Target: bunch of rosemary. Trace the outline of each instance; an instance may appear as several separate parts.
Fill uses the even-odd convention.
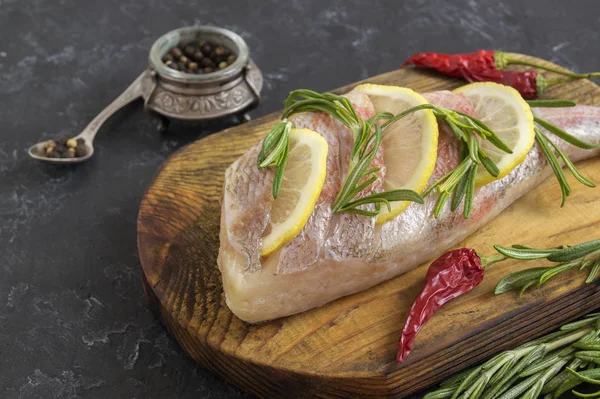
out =
[[[534,399],[542,395],[544,399],[556,399],[564,393],[575,388],[583,382],[600,385],[600,367],[600,313],[588,315],[581,320],[561,326],[560,330],[511,350],[500,353],[483,364],[460,373],[443,382],[439,388],[426,394],[423,399],[512,399],[516,398]],[[600,390],[594,394],[583,394],[573,390],[574,395],[582,397],[600,397]]]
[[[297,113],[321,111],[337,119],[353,132],[355,139],[350,161],[349,170],[343,185],[332,206],[334,212],[352,212],[375,217],[380,212],[382,202],[389,207],[390,201],[410,201],[423,203],[422,196],[410,190],[395,190],[376,193],[354,200],[357,195],[376,180],[378,168],[370,167],[380,144],[383,131],[397,121],[414,112],[428,109],[433,111],[434,115],[448,124],[461,144],[463,158],[456,168],[441,178],[424,192],[424,196],[436,189],[440,192],[436,205],[434,215],[438,217],[453,192],[452,210],[454,210],[465,200],[464,215],[468,218],[473,210],[474,188],[477,166],[481,163],[493,176],[498,176],[498,168],[483,151],[479,146],[478,139],[488,140],[503,151],[512,152],[487,125],[472,116],[430,104],[415,106],[396,115],[386,112],[379,113],[366,121],[357,114],[349,100],[343,97],[329,93],[318,93],[308,90],[296,90],[291,92],[284,104],[283,120],[270,131],[263,142],[263,148],[258,158],[258,168],[275,167],[276,171],[273,193],[276,199],[281,182],[282,175],[279,171],[285,166],[289,137],[281,133],[288,124],[287,118]],[[361,206],[374,203],[375,210],[368,210]],[[266,162],[267,158],[276,162]]]
[[[470,115],[431,104],[424,104],[410,108],[396,115],[386,112],[379,113],[366,121],[359,116],[348,99],[342,96],[300,89],[291,92],[285,101],[282,121],[267,134],[257,161],[258,169],[275,168],[275,175],[272,189],[274,199],[278,196],[289,150],[289,131],[293,124],[286,119],[295,114],[305,112],[323,112],[337,119],[352,131],[355,139],[347,176],[332,206],[333,212],[351,212],[374,217],[380,213],[382,203],[390,209],[390,201],[410,201],[423,204],[423,198],[435,190],[439,193],[433,215],[438,218],[451,196],[451,210],[455,211],[464,201],[463,216],[468,219],[472,213],[475,194],[475,182],[478,169],[481,164],[494,178],[500,174],[495,164],[481,148],[479,144],[480,140],[487,140],[503,152],[512,153],[511,149],[484,123]],[[397,121],[414,112],[427,109],[432,111],[437,118],[449,125],[460,145],[460,164],[431,185],[421,195],[411,190],[395,190],[375,193],[356,200],[357,195],[377,180],[378,168],[370,168],[381,142],[383,131]],[[595,187],[594,183],[582,176],[564,152],[552,142],[540,127],[544,128],[570,144],[587,149],[596,147],[580,140],[554,125],[539,118],[534,118],[536,139],[559,181],[563,196],[561,206],[571,191],[559,161],[561,159],[577,180],[588,187]],[[528,102],[531,107],[574,107],[574,102],[563,100],[540,100]],[[366,209],[366,204],[374,204],[374,208]]]

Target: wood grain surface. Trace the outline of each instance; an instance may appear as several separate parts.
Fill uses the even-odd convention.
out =
[[[320,397],[324,398],[401,397],[422,389],[497,352],[534,338],[600,306],[599,284],[583,284],[584,274],[573,272],[553,279],[539,290],[531,291],[519,299],[512,293],[494,297],[493,288],[501,276],[524,267],[520,262],[505,262],[489,269],[482,284],[471,293],[448,304],[424,327],[417,339],[414,350],[402,365],[395,364],[396,343],[411,304],[423,284],[427,264],[363,292],[337,300],[317,309],[258,325],[249,325],[234,316],[226,306],[217,264],[220,200],[225,168],[260,139],[278,119],[278,114],[273,114],[197,141],[176,153],[162,166],[142,201],[138,221],[138,244],[145,291],[150,305],[187,353],[198,363],[244,390],[259,397]],[[493,244],[524,243],[539,246],[576,242],[598,237],[600,216],[599,189],[587,188],[571,180],[574,191],[564,208],[560,208],[560,188],[551,177],[518,201],[460,245],[491,254]],[[365,80],[372,83],[406,86],[421,92],[455,88],[463,82],[416,69],[401,69]],[[581,104],[600,105],[600,89],[588,80],[549,89],[544,98],[570,98]],[[600,183],[600,160],[594,159],[578,164],[585,175]],[[343,92],[351,89],[356,83],[337,90]]]

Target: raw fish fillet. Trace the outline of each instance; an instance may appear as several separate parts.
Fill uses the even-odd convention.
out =
[[[326,182],[314,212],[306,226],[297,237],[269,256],[260,258],[260,238],[268,221],[272,200],[269,196],[272,171],[258,171],[255,165],[260,143],[231,165],[226,172],[224,198],[222,208],[218,264],[222,275],[227,304],[238,317],[251,324],[297,313],[319,306],[343,296],[359,292],[407,271],[438,256],[483,226],[516,200],[547,178],[551,170],[536,144],[526,159],[504,178],[477,189],[471,219],[464,220],[461,209],[451,213],[448,204],[437,219],[433,217],[436,195],[427,196],[424,205],[412,204],[395,218],[381,225],[374,225],[374,218],[363,217],[355,219],[347,214],[331,214],[331,206],[345,175],[350,142],[347,137],[348,130],[328,116],[318,113],[298,115],[294,121],[300,126],[312,129],[324,136],[330,145]],[[589,143],[600,144],[600,107],[578,106],[571,108],[542,108],[533,110],[535,114]],[[457,143],[449,129],[440,123],[437,164],[430,183],[458,164]],[[474,114],[473,107],[465,97],[445,91],[425,94],[426,98],[432,103]],[[572,146],[549,135],[574,161],[596,156],[600,150],[583,150]],[[365,116],[370,114],[368,99],[350,92],[349,97]],[[381,154],[374,163],[384,161]],[[380,190],[380,185],[374,185],[371,190]]]

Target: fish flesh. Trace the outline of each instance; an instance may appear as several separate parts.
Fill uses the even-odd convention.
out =
[[[256,159],[262,143],[255,145],[231,165],[226,172],[221,216],[220,245],[218,263],[228,306],[236,316],[252,324],[289,315],[320,306],[335,299],[361,291],[394,277],[438,256],[486,224],[512,203],[547,178],[552,172],[544,155],[536,144],[524,160],[505,177],[476,189],[471,217],[464,220],[461,208],[451,211],[448,203],[437,219],[432,216],[437,198],[434,194],[427,197],[424,204],[412,204],[403,212],[384,224],[376,225],[373,217],[345,213],[332,214],[331,206],[347,172],[347,155],[351,147],[349,130],[328,115],[319,112],[295,115],[295,126],[312,129],[321,134],[329,144],[326,181],[313,213],[299,235],[268,256],[260,258],[260,239],[268,222],[270,208],[273,200],[270,196],[273,171],[256,169]],[[600,107],[577,106],[570,108],[536,108],[533,113],[588,143],[600,144]],[[429,183],[435,181],[458,164],[458,145],[451,130],[441,122],[437,162]],[[423,94],[430,103],[476,115],[469,100],[460,94],[443,91]],[[600,150],[584,150],[568,144],[549,134],[550,138],[575,161],[595,156]],[[364,118],[374,113],[367,97],[355,91],[346,95]],[[373,163],[384,165],[382,148]],[[370,190],[381,191],[381,185],[375,184]],[[385,179],[385,169],[381,169],[380,179]]]

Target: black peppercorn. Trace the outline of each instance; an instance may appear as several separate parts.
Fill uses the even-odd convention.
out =
[[[213,72],[213,68],[211,67],[205,67],[204,70],[205,73],[211,73]]]
[[[173,60],[173,56],[170,54],[168,53],[163,56],[162,61],[165,63],[174,61]]]
[[[212,51],[212,47],[211,45],[207,43],[202,47],[202,51],[206,57],[210,55]]]
[[[184,53],[189,57],[193,56],[196,50],[194,46],[187,44],[184,48]]]
[[[203,67],[211,67],[213,64],[212,60],[210,58],[206,57],[202,59],[200,63]]]
[[[232,63],[233,65],[233,61],[234,63],[236,59],[235,55],[229,55],[227,58],[227,63],[231,65]]]
[[[173,47],[170,52],[173,57],[177,58],[181,57],[182,53],[181,49],[177,47]]]
[[[200,51],[196,51],[193,56],[192,58],[198,61],[202,60],[204,58],[204,54]]]
[[[78,157],[82,157],[86,155],[87,155],[87,148],[84,143],[79,143],[75,149],[75,156]]]

